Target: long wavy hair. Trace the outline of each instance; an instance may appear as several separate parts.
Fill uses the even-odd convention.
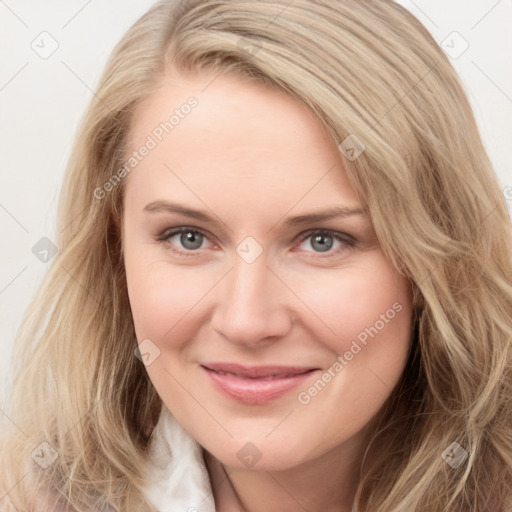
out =
[[[303,102],[316,114],[337,146],[351,136],[364,151],[356,158],[344,159],[350,180],[369,214],[383,250],[395,267],[415,284],[414,343],[402,378],[384,406],[363,460],[353,510],[360,512],[505,512],[512,509],[512,229],[505,198],[484,148],[466,94],[448,58],[417,19],[391,0],[185,0],[158,2],[129,29],[112,54],[81,125],[67,170],[59,208],[59,252],[25,315],[17,337],[11,368],[8,407],[3,418],[1,445],[0,505],[4,511],[49,511],[52,503],[77,511],[98,510],[107,505],[116,511],[151,511],[142,493],[149,474],[148,448],[163,405],[134,349],[137,345],[129,303],[117,221],[122,215],[123,180],[105,195],[96,192],[119,171],[126,157],[126,141],[136,106],[153,91],[159,78],[176,70],[230,72],[273,87]],[[44,467],[37,463],[37,456],[56,460]]]

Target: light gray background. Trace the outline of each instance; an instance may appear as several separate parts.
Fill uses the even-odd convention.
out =
[[[40,2],[34,0],[0,1],[0,42],[2,49],[2,65],[0,69],[0,150],[1,160],[0,217],[1,241],[0,262],[0,398],[3,404],[2,390],[14,340],[24,310],[50,264],[41,262],[32,252],[32,247],[43,237],[56,238],[56,208],[66,163],[78,124],[98,82],[107,58],[114,46],[132,23],[152,5],[153,0],[55,0]],[[504,193],[512,204],[511,137],[512,115],[512,87],[511,42],[512,0],[400,0],[427,28],[446,51],[453,53],[452,62],[462,78],[477,118],[484,141],[499,177]],[[58,46],[51,56],[43,54]],[[466,44],[470,45],[465,52],[457,56]]]

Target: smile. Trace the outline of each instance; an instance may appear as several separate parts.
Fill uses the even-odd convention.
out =
[[[262,404],[278,398],[303,383],[317,369],[304,367],[266,366],[254,367],[248,367],[231,363],[214,363],[201,366],[217,390],[233,399],[246,404]]]

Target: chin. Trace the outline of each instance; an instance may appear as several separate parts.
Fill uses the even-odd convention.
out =
[[[293,448],[289,445],[284,446],[282,442],[272,443],[267,440],[255,441],[240,441],[232,440],[231,444],[223,444],[222,449],[215,449],[211,450],[206,447],[209,452],[224,465],[235,470],[264,471],[278,471],[287,470],[298,466],[307,461],[308,458],[303,447],[299,450]]]

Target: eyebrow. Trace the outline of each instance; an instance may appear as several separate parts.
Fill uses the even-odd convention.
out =
[[[362,216],[367,217],[366,213],[363,209],[358,207],[352,208],[340,206],[336,206],[322,211],[289,217],[283,223],[288,226],[295,226],[328,220],[334,218],[346,218],[352,216]],[[152,212],[164,212],[177,213],[201,221],[208,224],[216,224],[215,219],[205,212],[189,208],[177,203],[173,203],[162,200],[157,200],[149,203],[143,208],[143,211]]]

